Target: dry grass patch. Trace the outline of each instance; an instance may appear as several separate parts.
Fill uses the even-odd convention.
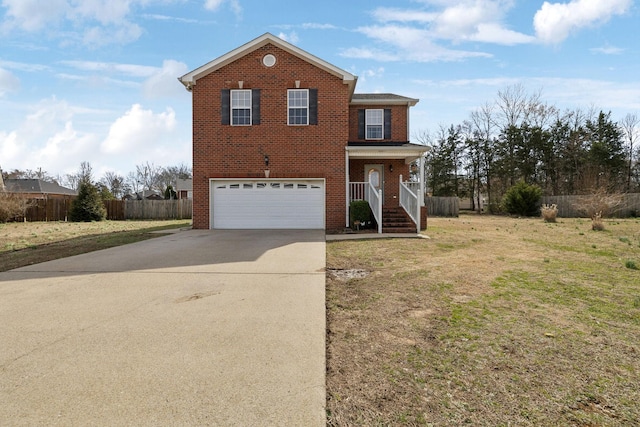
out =
[[[135,242],[159,236],[151,232],[190,226],[190,221],[179,220],[169,221],[108,221],[75,223],[67,222],[23,222],[0,224],[0,272],[28,265]]]
[[[327,411],[329,425],[630,425],[640,418],[640,387],[640,346],[636,338],[640,335],[640,279],[638,271],[624,267],[627,259],[640,259],[640,220],[609,220],[605,232],[591,232],[591,220],[563,219],[556,223],[545,223],[537,219],[465,216],[457,219],[430,218],[429,239],[329,242],[327,258],[328,268],[367,270],[367,277],[353,278],[327,277],[328,341]]]

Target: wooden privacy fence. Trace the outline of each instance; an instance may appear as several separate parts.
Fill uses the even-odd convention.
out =
[[[29,206],[26,211],[24,220],[32,222],[41,221],[66,221],[69,209],[70,209],[72,200],[76,197],[69,197],[71,198],[33,199],[29,199]]]
[[[556,204],[558,211],[558,216],[566,218],[585,217],[585,213],[580,211],[580,207],[591,196],[585,195],[564,195],[560,196],[543,196],[541,204]],[[640,216],[640,193],[630,193],[622,195],[622,203],[618,206],[614,208],[610,216],[617,217]]]
[[[125,219],[192,219],[192,200],[188,199],[179,199],[177,200],[129,200],[123,201],[124,205],[124,215]]]
[[[458,197],[425,197],[425,204],[429,216],[440,216],[459,217],[459,201]]]
[[[170,219],[192,219],[192,199],[180,199],[178,200],[113,200],[103,201],[107,212],[107,220],[145,219],[159,220]],[[67,221],[71,203],[74,197],[62,199],[34,199],[30,201],[31,206],[27,209],[24,219],[29,222],[44,221]]]

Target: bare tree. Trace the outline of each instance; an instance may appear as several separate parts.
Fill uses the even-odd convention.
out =
[[[177,179],[188,179],[192,177],[191,168],[184,164],[181,164],[176,166],[169,166],[162,169],[159,179],[163,190],[171,186],[174,190],[176,187]]]
[[[627,187],[627,191],[630,191],[634,165],[634,146],[640,135],[640,119],[637,114],[628,113],[620,122],[620,127],[622,128],[627,145],[628,153],[628,164]]]
[[[121,199],[125,192],[125,179],[123,176],[111,171],[108,171],[104,173],[103,177],[100,182],[106,186],[115,198]]]
[[[530,95],[527,94],[524,85],[519,83],[498,92],[496,104],[500,113],[498,117],[503,128],[511,126],[517,126],[528,119],[531,113],[535,112],[538,106],[542,105],[541,100],[541,89]]]
[[[476,192],[474,204],[479,210],[482,205],[481,200],[481,175],[484,175],[486,182],[486,188],[490,209],[492,202],[491,182],[493,175],[493,166],[496,153],[494,146],[495,131],[497,127],[495,109],[495,105],[487,102],[479,108],[471,113],[470,122],[470,127],[474,137],[472,141],[478,154],[481,166],[478,171],[477,182],[478,191]]]
[[[136,178],[138,182],[142,188],[142,191],[150,190],[154,190],[163,191],[161,179],[162,167],[156,166],[155,164],[147,162],[140,165],[136,165]]]

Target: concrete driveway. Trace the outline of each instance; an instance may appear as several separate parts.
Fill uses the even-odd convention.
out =
[[[323,231],[210,231],[190,230],[134,244],[27,267],[0,274],[0,425],[126,425],[325,426],[325,237]]]

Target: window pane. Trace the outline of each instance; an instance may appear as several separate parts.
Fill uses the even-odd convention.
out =
[[[382,109],[367,109],[366,112],[366,139],[383,139],[383,119],[384,115]]]
[[[308,89],[293,89],[288,91],[288,124],[293,125],[308,125]]]
[[[366,138],[369,139],[382,139],[382,130],[383,132],[382,126],[381,126],[375,125],[377,126],[367,126],[367,133]]]
[[[289,124],[300,124],[307,125],[307,108],[289,108]]]
[[[251,90],[231,90],[231,125],[251,125]]]
[[[232,109],[232,125],[251,125],[251,109]]]
[[[231,102],[232,108],[249,108],[251,105],[251,90],[232,90],[231,93]]]

